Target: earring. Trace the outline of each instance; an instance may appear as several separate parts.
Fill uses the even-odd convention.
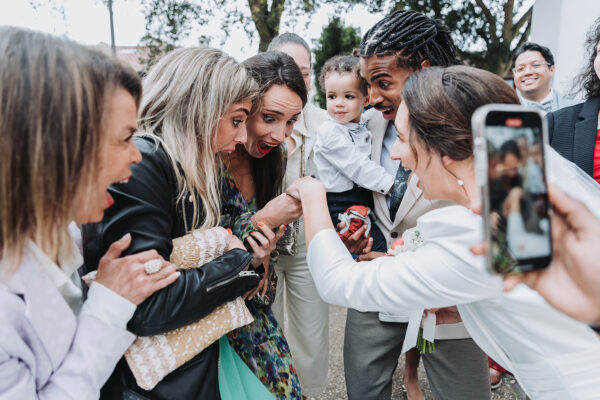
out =
[[[459,186],[463,186],[464,185],[464,181],[460,179],[457,179],[457,182]]]

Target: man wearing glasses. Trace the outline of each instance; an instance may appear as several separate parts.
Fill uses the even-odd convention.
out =
[[[561,94],[552,89],[551,83],[555,68],[554,62],[554,58],[549,48],[534,43],[528,42],[521,46],[513,56],[513,72],[515,85],[522,104],[528,106],[540,109],[544,114],[562,108],[578,103],[577,99],[567,96]]]

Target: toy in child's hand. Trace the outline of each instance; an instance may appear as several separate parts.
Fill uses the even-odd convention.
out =
[[[344,242],[353,234],[364,225],[366,224],[367,227],[365,233],[365,237],[368,237],[371,229],[371,211],[368,207],[362,206],[351,206],[343,213],[338,215],[339,221],[345,223],[345,227],[337,233]]]

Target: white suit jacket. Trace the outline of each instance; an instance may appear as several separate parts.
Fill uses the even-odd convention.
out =
[[[0,282],[0,399],[97,399],[101,388],[112,372],[115,366],[135,337],[122,327],[117,327],[104,322],[103,313],[111,314],[114,308],[123,308],[127,304],[105,303],[110,297],[97,296],[100,290],[109,290],[100,285],[93,283],[88,294],[88,298],[77,318],[47,274],[43,272],[43,263],[48,262],[29,246],[34,246],[31,241],[24,252],[21,264],[16,272],[8,279]]]
[[[417,186],[417,180],[412,174],[409,179],[408,186],[394,219],[390,218],[388,205],[384,194],[373,192],[375,209],[376,222],[386,239],[388,247],[407,230],[416,226],[417,218],[429,211],[454,204],[448,201],[428,201],[422,195],[422,191]],[[373,135],[371,159],[380,163],[384,137],[390,121],[385,120],[379,111],[372,109],[365,113],[364,118],[369,120],[367,127]],[[470,337],[461,323],[439,326],[436,330],[436,339],[457,339]],[[408,322],[411,315],[419,313],[421,309],[415,310],[407,310],[399,309],[392,312],[380,312],[380,320],[387,322]]]
[[[330,229],[320,231],[312,240],[308,249],[307,261],[320,295],[327,302],[366,311],[394,311],[400,309],[431,308],[457,305],[464,324],[474,340],[485,353],[513,373],[530,398],[537,400],[597,399],[600,392],[600,341],[589,327],[555,310],[536,292],[521,284],[508,294],[502,291],[502,278],[486,271],[484,257],[472,255],[470,246],[482,240],[482,219],[463,206],[451,206],[429,212],[418,219],[417,227],[424,240],[424,245],[415,251],[402,253],[394,257],[383,257],[367,262],[356,263],[334,231]]]
[[[287,163],[284,184],[286,188],[296,179],[299,177],[301,152],[300,147],[304,137],[305,143],[304,161],[305,163],[305,175],[316,177],[316,168],[313,160],[314,158],[313,149],[316,139],[316,133],[320,126],[327,120],[328,116],[327,112],[311,103],[307,103],[293,129],[292,136],[296,144],[294,150],[288,151],[287,158]]]
[[[315,165],[313,148],[316,140],[316,133],[321,124],[327,121],[328,113],[324,110],[316,106],[311,103],[307,103],[293,129],[292,136],[296,145],[294,149],[287,154],[287,164],[284,179],[284,187],[286,188],[295,180],[299,177],[301,153],[300,147],[304,137],[305,145],[304,157],[305,167],[305,176],[311,176],[316,179],[317,174]],[[305,240],[303,219],[301,216],[298,233],[296,236],[296,246],[301,249],[305,248]],[[298,254],[303,254],[303,249]]]

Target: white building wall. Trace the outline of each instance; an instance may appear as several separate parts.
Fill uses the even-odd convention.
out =
[[[556,68],[554,76],[554,89],[564,93],[570,91],[573,79],[587,61],[584,52],[584,43],[587,32],[596,19],[600,17],[600,0],[537,0],[534,5],[530,41],[549,47],[553,54],[555,59]]]

